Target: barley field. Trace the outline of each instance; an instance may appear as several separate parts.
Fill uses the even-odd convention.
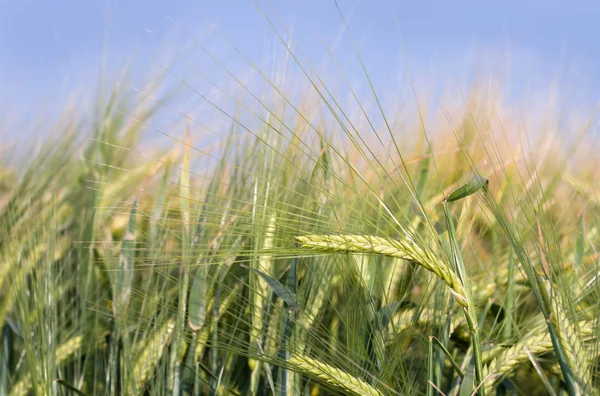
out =
[[[477,81],[466,92],[449,92],[454,101],[425,103],[416,89],[410,110],[397,112],[371,83],[369,67],[360,68],[365,84],[359,94],[339,70],[337,82],[325,79],[286,35],[274,30],[287,49],[287,60],[299,74],[274,73],[248,59],[245,66],[260,83],[237,79],[234,91],[207,80],[219,94],[219,102],[196,91],[170,89],[167,71],[148,80],[144,88],[133,89],[120,78],[102,80],[94,109],[77,113],[68,107],[46,135],[24,148],[26,160],[7,158],[0,165],[0,395],[538,395],[590,395],[600,393],[600,282],[600,234],[599,145],[594,112],[565,125],[550,104],[534,113],[504,98],[502,90]],[[200,98],[213,106],[199,117],[177,112],[173,99]],[[221,71],[236,75],[222,62]],[[265,14],[267,24],[278,20]]]

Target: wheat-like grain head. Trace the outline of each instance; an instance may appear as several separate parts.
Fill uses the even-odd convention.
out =
[[[374,253],[409,260],[432,272],[446,283],[449,287],[451,292],[462,306],[467,306],[466,293],[457,275],[440,259],[429,249],[420,247],[410,238],[399,240],[383,237],[360,235],[353,235],[334,234],[330,235],[309,235],[295,237],[302,244],[302,248],[332,252]]]

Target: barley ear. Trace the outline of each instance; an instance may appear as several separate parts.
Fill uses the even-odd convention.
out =
[[[343,390],[348,394],[360,396],[368,395],[369,396],[383,396],[383,393],[378,390],[364,381],[351,375],[346,372],[327,364],[306,356],[292,355],[287,362],[292,370],[296,371],[320,380],[330,385]]]
[[[56,364],[57,366],[63,363],[72,356],[81,347],[83,338],[80,334],[70,339],[56,348]],[[30,393],[33,386],[30,375],[28,374],[13,387],[10,393],[11,396],[24,396]]]
[[[560,295],[557,293],[553,299],[553,314],[552,318],[555,326],[558,331],[559,340],[564,349],[566,358],[576,382],[580,388],[579,391],[583,394],[588,394],[593,389],[591,375],[591,371],[581,339],[579,330],[571,320]]]
[[[149,340],[142,340],[143,346],[141,344],[139,349],[142,351],[134,367],[134,372],[137,390],[142,391],[145,383],[154,369],[157,363],[162,356],[165,349],[168,345],[175,326],[173,319],[170,319],[160,328],[156,332]]]
[[[446,283],[459,304],[465,307],[467,306],[466,294],[458,276],[430,250],[419,246],[409,237],[399,240],[374,236],[333,234],[331,235],[316,235],[296,236],[297,240],[302,243],[302,248],[331,252],[341,252],[374,253],[409,260],[432,272]]]

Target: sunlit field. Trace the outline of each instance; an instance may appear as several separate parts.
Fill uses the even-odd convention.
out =
[[[89,83],[93,106],[84,112],[68,104],[59,120],[39,133],[33,126],[24,145],[6,146],[7,155],[0,165],[0,395],[524,395],[545,394],[591,395],[600,392],[600,293],[598,252],[600,237],[599,147],[596,115],[560,107],[539,97],[528,102],[512,100],[503,88],[501,76],[477,79],[465,89],[447,89],[440,99],[419,90],[408,62],[388,66],[405,72],[404,98],[393,101],[395,92],[378,82],[355,42],[360,35],[338,19],[356,67],[349,77],[329,46],[314,35],[312,43],[326,53],[327,71],[304,54],[304,48],[274,14],[262,9],[262,17],[279,49],[273,60],[257,64],[229,39],[224,50],[216,51],[173,21],[172,29],[195,39],[185,53],[171,52],[170,62],[153,60],[159,71],[134,84],[127,72]],[[194,66],[193,53],[204,53],[228,83]],[[233,68],[223,53],[240,57]],[[183,104],[201,103],[198,113]]]

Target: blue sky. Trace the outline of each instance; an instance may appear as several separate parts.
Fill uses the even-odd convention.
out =
[[[184,28],[234,70],[242,74],[249,69],[209,25],[213,23],[253,60],[264,65],[277,47],[277,38],[252,2],[241,0],[187,1],[108,0],[3,0],[0,13],[0,112],[27,118],[46,112],[52,114],[60,110],[69,96],[76,91],[91,94],[97,87],[103,64],[111,75],[130,62],[134,71],[147,71],[158,65],[148,58],[175,57],[178,50],[186,53],[186,59],[201,66],[205,73],[219,81],[222,71],[199,56],[199,51],[179,28]],[[597,72],[600,68],[600,1],[584,0],[454,1],[394,1],[340,0],[339,4],[377,88],[385,91],[392,84],[402,84],[406,59],[415,75],[418,88],[427,89],[426,85],[443,85],[448,81],[465,82],[477,71],[506,73],[508,91],[516,97],[529,90],[544,92],[550,83],[556,83],[567,92],[571,101],[591,106],[600,99],[600,83]],[[272,6],[287,26],[293,28],[293,34],[312,63],[316,65],[328,59],[316,32],[332,47],[351,80],[360,80],[361,72],[346,34],[335,46],[343,23],[333,2],[326,0],[271,0],[258,2],[265,10]],[[407,58],[401,49],[396,19],[405,45]],[[165,15],[177,22],[175,26]]]

